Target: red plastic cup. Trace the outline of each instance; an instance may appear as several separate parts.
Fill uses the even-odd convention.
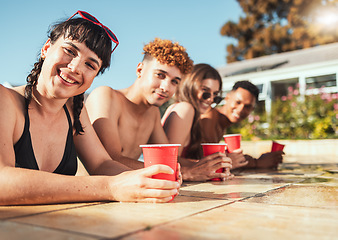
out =
[[[285,146],[284,144],[277,143],[276,141],[272,141],[272,145],[271,152],[279,151],[283,151],[283,150]]]
[[[201,143],[203,150],[203,155],[206,156],[210,155],[214,153],[220,152],[225,153],[225,152],[227,145],[228,144],[216,143]],[[216,173],[220,173],[224,172],[224,168],[221,168],[216,170]],[[221,179],[219,178],[213,178],[212,181],[221,181]]]
[[[224,140],[227,145],[227,151],[228,153],[232,153],[234,150],[239,149],[240,149],[241,143],[241,134],[226,134],[228,135],[223,135]]]
[[[167,180],[176,181],[177,162],[178,154],[178,149],[181,144],[148,144],[144,145],[140,145],[140,147],[142,147],[144,162],[144,167],[148,167],[153,165],[160,164],[166,165],[170,167],[174,170],[174,174],[170,174],[160,173],[152,176],[152,178],[159,179]]]

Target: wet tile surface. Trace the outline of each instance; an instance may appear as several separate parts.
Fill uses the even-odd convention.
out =
[[[204,213],[191,216],[191,217],[153,228],[148,231],[144,231],[123,237],[122,240],[137,239],[161,239],[161,236],[168,236],[168,239],[266,239],[316,239],[336,239],[338,232],[338,227],[337,212],[328,209],[314,208],[309,208],[293,206],[267,205],[256,203],[237,202],[232,204],[217,208]]]
[[[208,198],[217,199],[222,199],[237,200],[249,197],[255,196],[255,195],[269,190],[274,188],[278,188],[287,185],[294,180],[285,181],[285,180],[281,178],[262,178],[264,177],[255,178],[247,176],[239,176],[231,180],[224,182],[208,182],[197,184],[191,184],[183,185],[180,191],[180,195],[191,196]]]
[[[74,208],[80,207],[88,205],[92,205],[96,203],[79,203],[77,204],[65,204],[45,205],[24,206],[0,206],[0,220],[3,219],[8,219],[17,217],[28,216],[44,213],[51,212],[59,210]]]
[[[338,187],[316,186],[302,186],[298,185],[296,186],[292,186],[280,188],[260,195],[256,197],[244,200],[246,202],[254,202],[258,203],[271,204],[293,206],[314,207],[321,208],[336,209],[338,212]]]
[[[46,240],[44,239],[53,240],[68,240],[72,239],[77,240],[90,240],[99,239],[91,236],[75,233],[64,231],[60,231],[52,229],[36,226],[24,224],[17,223],[9,221],[0,221],[0,238],[6,240],[23,240],[21,239],[28,240]]]
[[[226,200],[218,200],[203,198],[181,196],[177,196],[173,202],[164,204],[122,203],[109,203],[92,206],[53,212],[29,217],[13,219],[13,221],[17,222],[37,225],[56,229],[89,234],[99,237],[105,237],[110,238],[141,230],[147,229],[157,225],[166,223],[189,216],[200,211],[205,211],[230,202]]]
[[[338,164],[309,164],[285,163],[276,170],[272,171],[261,170],[239,171],[235,179],[224,182],[183,183],[179,194],[171,203],[161,204],[120,203],[116,202],[108,203],[72,204],[7,207],[0,207],[0,237],[6,239],[140,239],[279,239],[337,239],[338,233]]]

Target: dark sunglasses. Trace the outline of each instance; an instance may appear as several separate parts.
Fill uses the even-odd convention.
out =
[[[102,27],[105,31],[113,43],[114,42],[116,44],[111,53],[114,51],[119,44],[119,42],[117,38],[113,32],[107,27],[105,26],[96,19],[95,17],[88,13],[84,11],[78,11],[70,17],[67,21],[72,18],[77,14],[78,14],[83,18],[93,23]]]
[[[205,92],[202,94],[202,98],[205,100],[209,99],[210,97],[211,99],[211,93],[209,92]],[[214,103],[218,104],[222,101],[222,97],[219,96],[215,96],[213,100]]]

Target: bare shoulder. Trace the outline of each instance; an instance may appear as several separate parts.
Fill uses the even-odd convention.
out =
[[[109,100],[113,94],[113,93],[115,90],[110,87],[106,86],[102,86],[97,88],[96,88],[89,94],[87,99],[86,100],[86,104],[91,104],[96,102],[98,101],[102,102],[101,101]]]
[[[167,110],[161,121],[162,124],[164,128],[165,128],[172,124],[172,122],[180,122],[180,125],[183,121],[186,124],[190,124],[193,120],[195,114],[195,110],[193,106],[190,103],[186,102],[181,102],[177,103],[169,109],[169,107]]]
[[[172,111],[175,111],[178,115],[183,117],[185,116],[194,115],[195,111],[194,107],[190,103],[186,102],[178,102],[172,109]]]
[[[25,101],[23,95],[22,96],[24,87],[20,88],[10,89],[0,85],[0,127],[3,138],[7,132],[8,136],[13,136],[15,141],[22,132],[20,127],[23,127],[24,120],[25,106]]]
[[[22,109],[24,106],[23,87],[19,87],[11,89],[11,88],[4,87],[4,86],[0,84],[0,105],[6,108],[7,108],[11,107],[13,111],[13,109]]]
[[[106,86],[102,86],[95,89],[91,92],[86,100],[85,104],[89,115],[90,117],[96,115],[94,116],[98,117],[102,115],[111,115],[112,113],[116,114],[116,113],[121,111],[122,107],[123,99],[120,92],[111,88],[111,87]]]

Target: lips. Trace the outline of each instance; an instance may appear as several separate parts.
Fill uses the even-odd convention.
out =
[[[60,71],[59,75],[63,81],[64,81],[69,84],[73,84],[78,83],[76,81],[72,79],[62,72]]]
[[[240,115],[238,113],[234,112],[232,112],[232,115],[235,120],[238,121],[240,120]]]
[[[233,116],[236,118],[240,118],[240,117],[237,113],[233,112]]]
[[[168,98],[168,95],[163,93],[158,92],[154,92],[162,99]]]

